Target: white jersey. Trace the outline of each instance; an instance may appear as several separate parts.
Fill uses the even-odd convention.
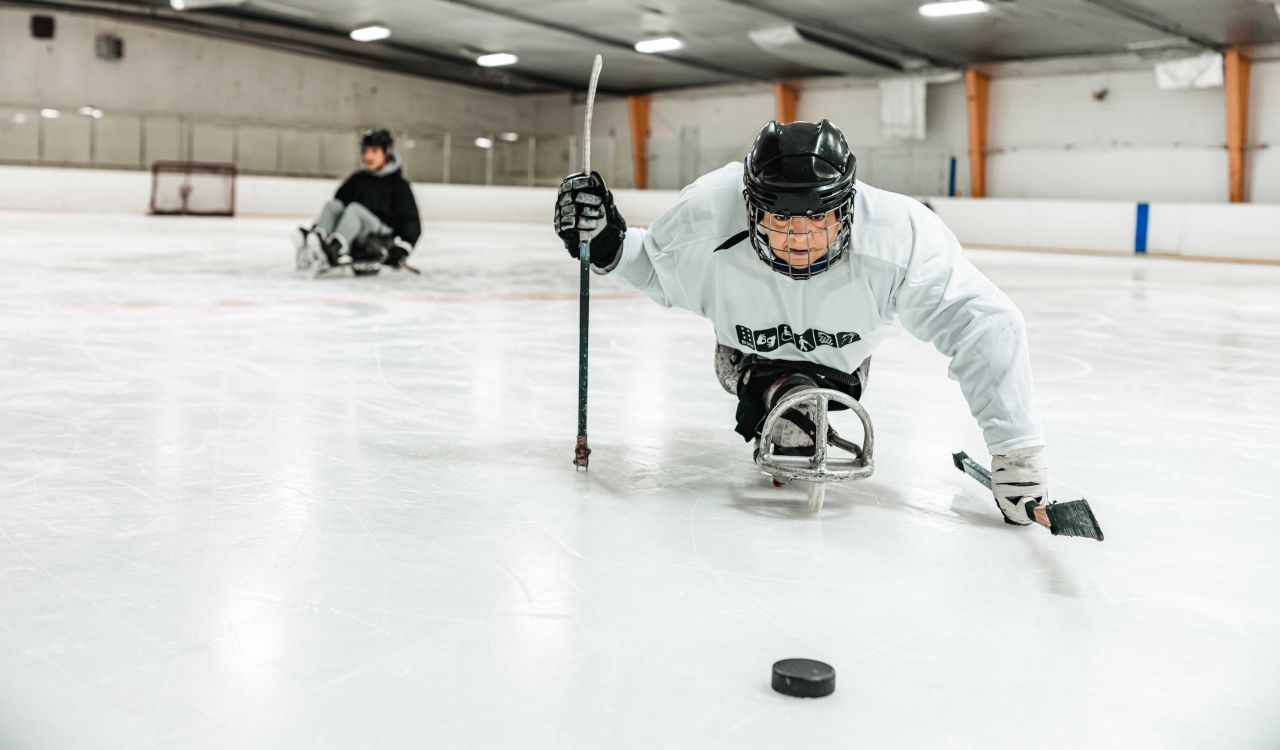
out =
[[[1023,320],[1013,302],[964,258],[958,240],[932,211],[911,198],[856,182],[851,248],[826,271],[800,281],[774,271],[758,257],[746,234],[747,215],[743,190],[743,164],[735,162],[702,177],[682,191],[676,203],[647,229],[629,228],[611,275],[662,304],[689,310],[712,321],[719,343],[771,359],[809,361],[852,374],[882,343],[891,324],[900,318],[905,329],[951,358],[950,376],[957,380],[993,454],[1044,443],[1033,413],[1031,370]]]

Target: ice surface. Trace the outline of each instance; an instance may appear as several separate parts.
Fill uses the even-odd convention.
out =
[[[952,468],[951,451],[987,458],[943,357],[899,330],[876,356],[866,404],[877,426],[877,473],[868,481],[831,489],[821,517],[808,516],[802,489],[771,489],[732,430],[733,403],[713,378],[710,326],[595,280],[589,474],[574,474],[577,272],[546,226],[428,225],[419,261],[427,274],[309,280],[293,272],[287,221],[3,214],[0,225],[0,748],[762,748],[801,747],[1274,748],[1280,745],[1280,515],[1275,489],[1280,431],[1280,268],[971,251],[972,259],[1018,301],[1028,318],[1056,498],[1090,497],[1108,538],[1103,544],[1006,526],[980,486]],[[806,702],[770,692],[770,663],[793,655],[828,661],[839,673],[835,696]]]

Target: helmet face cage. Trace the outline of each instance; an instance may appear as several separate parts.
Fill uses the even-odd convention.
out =
[[[826,270],[843,257],[851,243],[854,190],[850,190],[842,201],[825,210],[798,213],[790,211],[771,211],[748,191],[744,191],[751,242],[758,256],[776,272],[797,280],[807,279]],[[820,239],[825,235],[826,253],[815,261],[812,254],[824,246]],[[796,226],[795,218],[803,218],[802,228]],[[795,261],[801,258],[805,261],[797,265]],[[814,227],[814,221],[822,223]]]

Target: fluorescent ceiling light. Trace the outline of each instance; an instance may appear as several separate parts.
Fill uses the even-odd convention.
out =
[[[12,122],[16,125],[22,125],[26,123],[28,119],[26,113],[17,113],[12,116]]]
[[[476,146],[482,149],[489,149],[493,147],[493,140],[486,137],[477,137],[474,142]]]
[[[169,5],[174,11],[197,10],[208,8],[229,7],[243,5],[248,0],[170,0]]]
[[[921,15],[928,17],[943,17],[983,13],[990,11],[990,6],[981,0],[952,0],[954,1],[928,3],[920,6],[918,10]]]
[[[518,57],[511,53],[501,52],[499,53],[485,54],[476,58],[476,62],[479,66],[486,67],[500,67],[514,64],[518,61]]]
[[[519,140],[519,134],[516,132],[504,132],[498,136],[504,141],[510,142],[514,142]]]
[[[78,109],[78,112],[82,115],[92,117],[100,120],[103,115],[101,110],[92,106],[83,106]]]
[[[384,26],[376,24],[371,24],[350,31],[350,38],[356,41],[363,42],[377,41],[390,37],[391,33],[390,29]]]
[[[638,42],[634,45],[634,49],[638,52],[648,54],[673,51],[678,50],[684,47],[684,43],[680,40],[673,37],[659,37]]]
[[[57,119],[60,115],[60,110],[50,108],[40,109],[40,116],[47,119]]]

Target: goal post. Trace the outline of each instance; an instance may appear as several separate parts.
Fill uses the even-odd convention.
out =
[[[237,172],[235,164],[223,163],[180,161],[157,161],[152,164],[152,180],[149,213],[156,216],[178,215],[231,217],[235,215],[235,187]]]

